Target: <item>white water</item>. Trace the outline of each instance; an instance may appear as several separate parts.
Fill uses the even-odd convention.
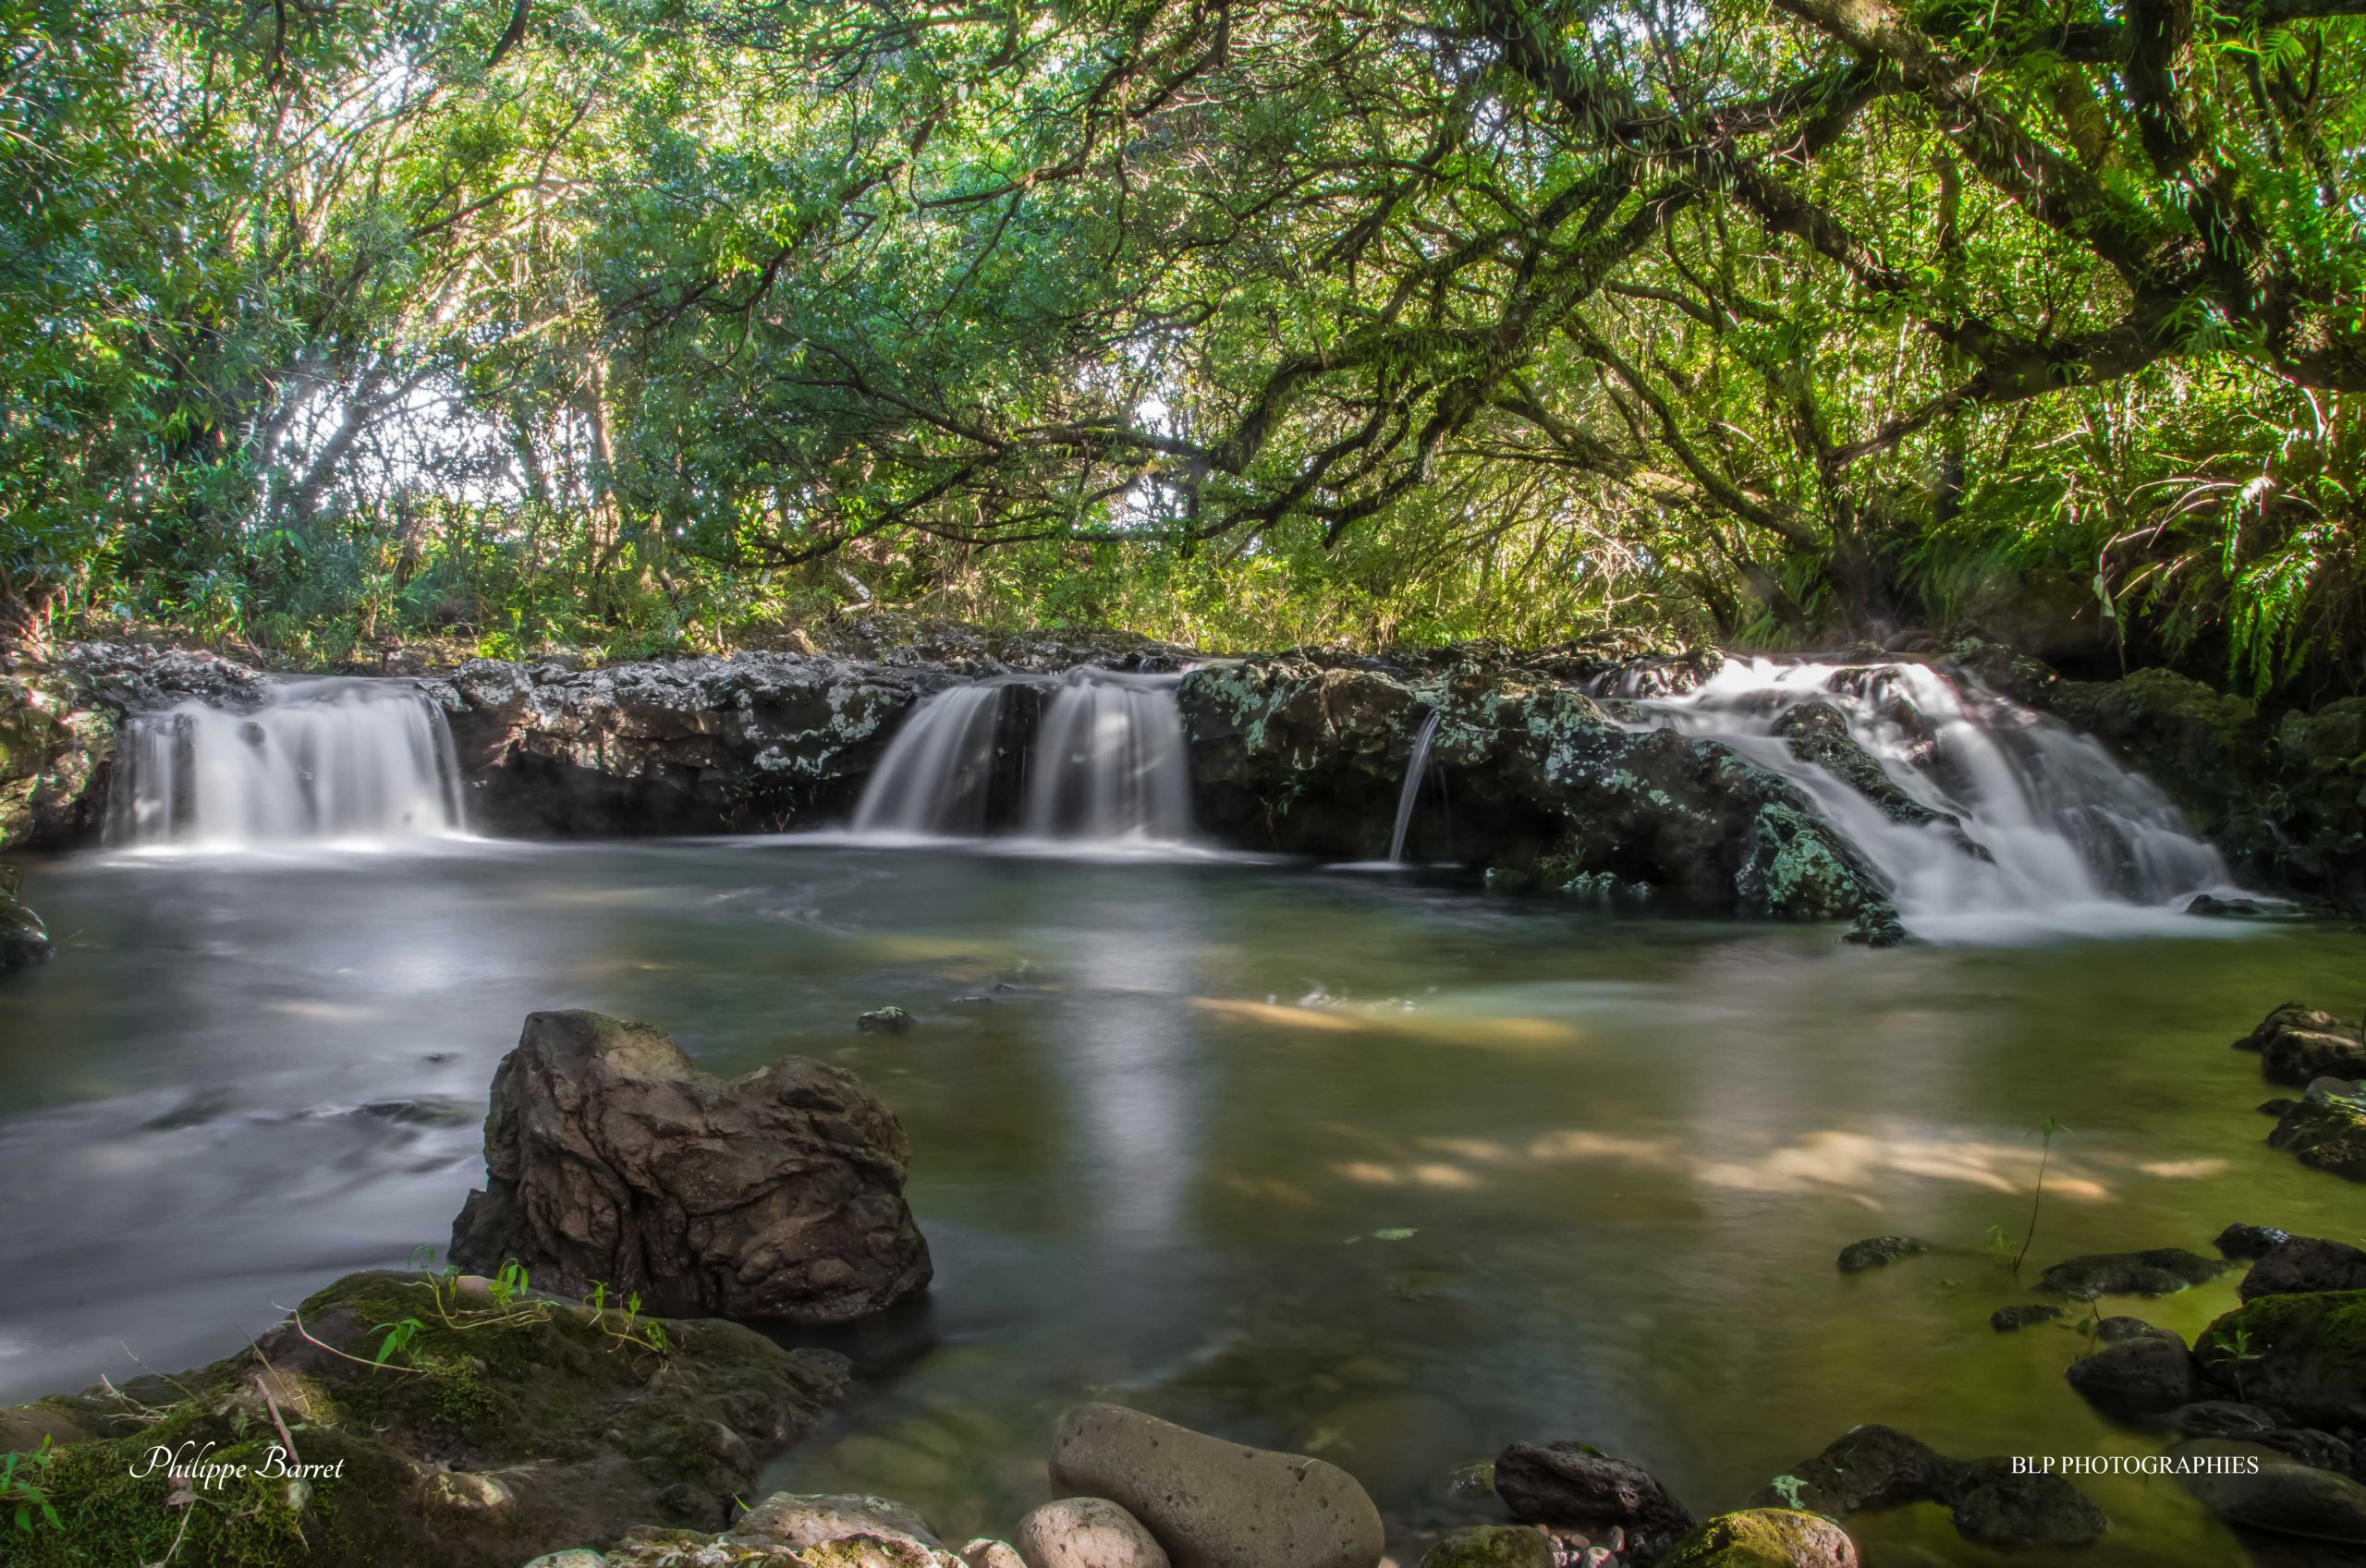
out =
[[[1825,820],[1861,851],[1887,883],[1904,922],[1912,934],[1934,941],[2015,941],[2064,932],[2096,933],[2202,925],[2176,914],[2197,893],[2241,896],[2217,851],[2196,836],[2182,814],[2151,781],[2120,767],[2097,742],[1998,695],[1921,664],[1789,663],[1729,659],[1718,674],[1691,693],[1638,698],[1648,724],[1718,740],[1795,784]],[[1961,839],[1944,823],[1901,824],[1824,768],[1799,760],[1772,728],[1786,711],[1822,700],[1844,715],[1850,734],[1910,799],[1959,820]]]
[[[1433,708],[1428,712],[1416,735],[1396,815],[1388,857],[1389,864],[1402,864],[1406,839],[1421,784],[1427,772],[1429,755],[1440,718],[1439,710]]]
[[[107,841],[116,846],[240,850],[308,841],[383,842],[453,836],[463,831],[460,776],[442,711],[408,683],[356,679],[291,682],[275,689],[268,705],[249,714],[193,702],[126,720],[110,794]]]
[[[1049,700],[1031,755],[1024,831],[1032,837],[1176,841],[1188,837],[1190,828],[1189,764],[1176,691],[1178,676],[1130,674],[1089,668],[1071,671]]]
[[[923,699],[896,735],[866,783],[852,822],[857,833],[974,836],[984,831],[1005,685],[981,684],[951,687]]]

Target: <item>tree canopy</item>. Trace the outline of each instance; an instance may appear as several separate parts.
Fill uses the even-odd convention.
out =
[[[1212,645],[1640,631],[1764,646],[1993,612],[2000,595],[2063,593],[2147,656],[2187,661],[2264,692],[2366,681],[2360,458],[2366,365],[2364,0],[2263,0],[2226,11],[2183,0],[1759,0],[892,2],[791,0],[0,0],[0,599],[21,624],[152,619],[330,659],[400,631],[442,626],[486,645],[710,646],[847,602],[1006,620],[1117,623]]]

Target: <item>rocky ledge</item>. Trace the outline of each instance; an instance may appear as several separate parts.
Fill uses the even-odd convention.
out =
[[[4,1554],[12,1568],[177,1562],[240,1568],[511,1568],[524,1557],[587,1538],[608,1539],[642,1522],[716,1529],[752,1486],[760,1465],[809,1428],[846,1385],[846,1362],[833,1353],[787,1349],[730,1322],[663,1320],[640,1315],[613,1296],[579,1304],[540,1295],[514,1272],[494,1279],[447,1272],[356,1273],[312,1296],[241,1354],[177,1377],[150,1377],[0,1411],[0,1448],[18,1454],[18,1477],[41,1489],[43,1517],[11,1536]]]

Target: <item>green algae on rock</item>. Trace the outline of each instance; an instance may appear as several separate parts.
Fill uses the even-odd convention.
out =
[[[715,1320],[626,1323],[624,1313],[497,1292],[471,1277],[365,1271],[322,1290],[244,1353],[176,1378],[151,1378],[0,1411],[0,1447],[24,1451],[55,1442],[45,1487],[58,1518],[10,1541],[9,1568],[75,1568],[92,1562],[182,1561],[234,1568],[512,1568],[529,1556],[613,1536],[652,1517],[719,1526],[764,1459],[804,1432],[845,1386],[846,1363],[833,1353],[786,1350],[754,1331]],[[210,1465],[177,1483],[173,1469]]]
[[[1790,1509],[1761,1508],[1736,1512],[1709,1518],[1676,1545],[1661,1563],[1661,1568],[1854,1568],[1859,1560],[1853,1541],[1835,1521],[1819,1514]]]

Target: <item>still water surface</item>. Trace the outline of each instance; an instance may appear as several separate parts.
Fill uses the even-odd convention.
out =
[[[2234,1220],[2359,1240],[2359,1189],[2266,1150],[2256,1061],[2226,1043],[2287,997],[2350,1012],[2366,1003],[2366,939],[2338,925],[2192,926],[2191,937],[1866,953],[1821,930],[1616,918],[1406,881],[1218,860],[1068,859],[778,840],[555,846],[476,845],[405,857],[72,857],[37,867],[29,891],[65,948],[56,963],[0,985],[0,1401],[218,1357],[335,1274],[438,1244],[481,1167],[477,1124],[489,1076],[530,1009],[584,1006],[663,1025],[707,1068],[733,1074],[800,1051],[858,1071],[903,1117],[915,1149],[911,1197],[938,1264],[927,1303],[843,1340],[862,1382],[825,1429],[772,1466],[768,1486],[896,1494],[953,1535],[1005,1530],[1045,1489],[1041,1458],[1060,1409],[1103,1397],[1347,1465],[1374,1491],[1409,1562],[1423,1532],[1486,1512],[1450,1494],[1448,1474],[1514,1439],[1579,1438],[1647,1465],[1701,1513],[1730,1505],[1860,1421],[1889,1421],[1955,1454],[2155,1453],[2159,1440],[2104,1423],[2063,1381],[2080,1341],[2058,1327],[1994,1334],[1986,1314],[2023,1294],[1981,1248],[1989,1226],[2021,1227],[2043,1116],[2062,1133],[2031,1267],[2080,1251],[2207,1243]],[[2090,1481],[2114,1528],[2083,1563],[2238,1563],[2241,1550],[2165,1481]],[[1989,1562],[1928,1508],[1851,1521],[1874,1565]],[[1832,1267],[1846,1242],[1893,1231],[1929,1238],[1940,1252],[1853,1279]],[[2234,1276],[2166,1301],[2105,1304],[2191,1334],[2232,1303]],[[858,1037],[854,1015],[894,1003],[921,1022],[904,1038]]]

